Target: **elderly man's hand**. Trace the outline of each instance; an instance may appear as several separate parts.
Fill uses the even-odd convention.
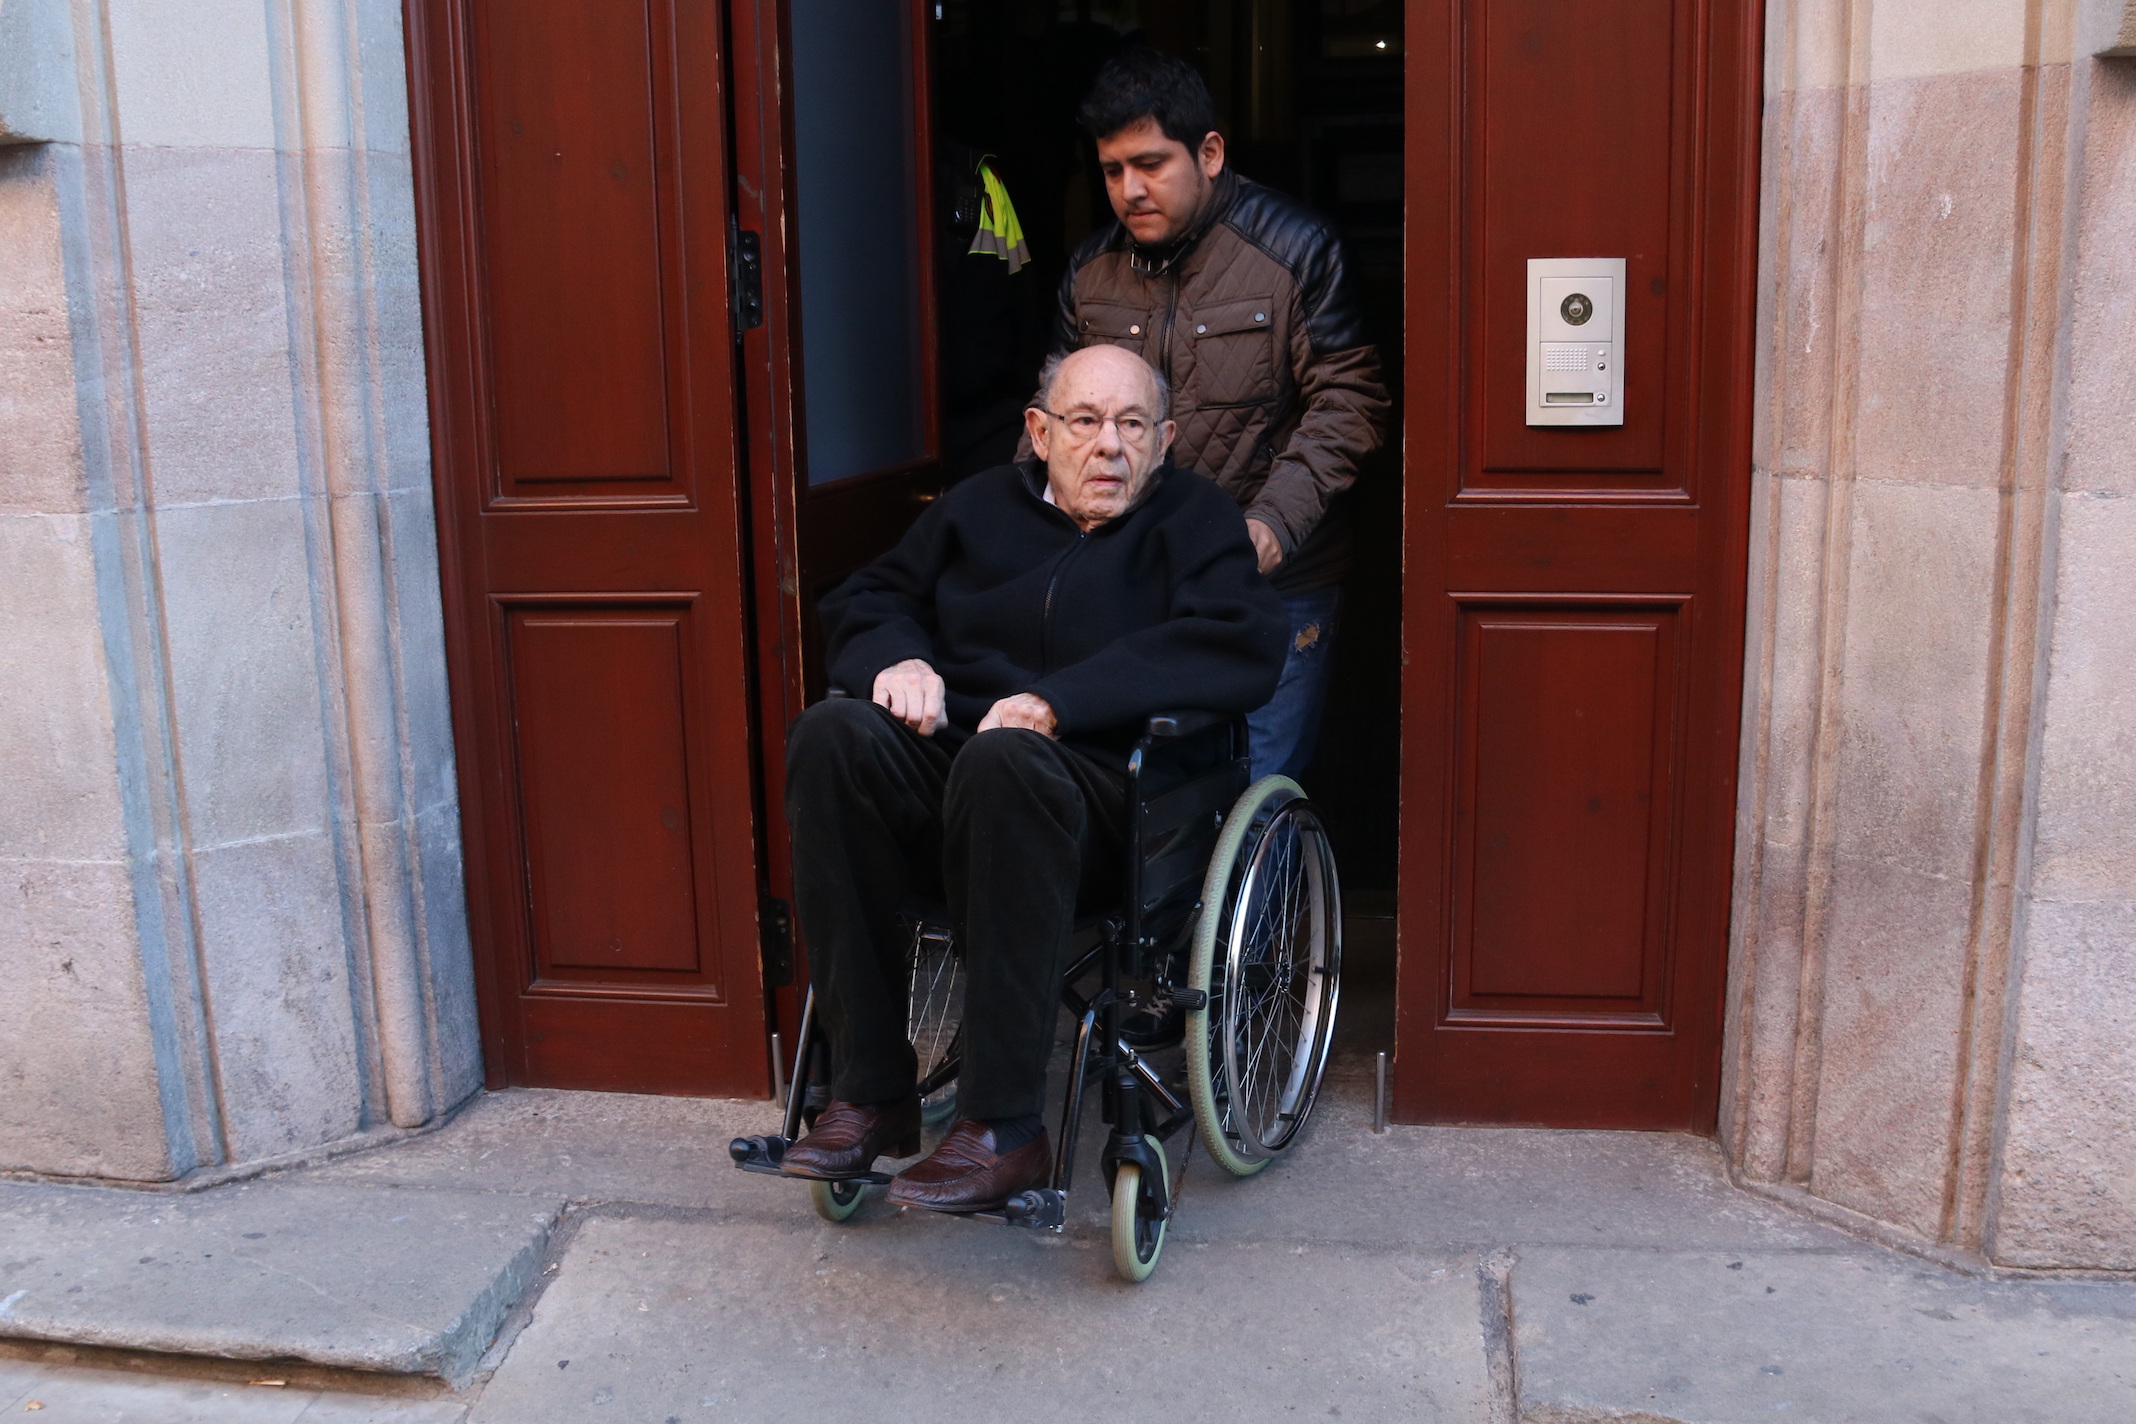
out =
[[[1279,538],[1269,525],[1257,518],[1248,518],[1245,523],[1256,552],[1258,570],[1265,575],[1282,563],[1285,556]]]
[[[978,731],[983,732],[997,728],[1021,728],[1038,732],[1049,737],[1054,736],[1057,723],[1054,711],[1044,699],[1034,694],[1024,693],[999,700],[989,710],[979,724]]]
[[[909,659],[878,672],[874,684],[871,701],[883,706],[921,736],[931,736],[944,720],[944,681],[924,659]]]

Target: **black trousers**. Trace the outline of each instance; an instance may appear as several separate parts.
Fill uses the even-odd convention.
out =
[[[946,899],[966,958],[967,984],[958,1108],[963,1117],[1000,1118],[1041,1112],[1065,951],[1078,910],[1103,911],[1121,894],[1127,807],[1125,774],[1033,731],[999,728],[970,739],[953,755],[870,702],[837,698],[809,708],[789,735],[786,804],[793,845],[796,907],[817,988],[817,1011],[831,1047],[833,1097],[859,1103],[889,1102],[914,1090],[918,1068],[906,1034],[910,939],[900,914],[913,895]]]

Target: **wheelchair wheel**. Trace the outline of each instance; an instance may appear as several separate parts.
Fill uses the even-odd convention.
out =
[[[827,1221],[835,1223],[844,1222],[857,1211],[865,1194],[866,1184],[861,1181],[832,1181],[812,1180],[810,1184],[812,1204],[817,1213]]]
[[[1115,1268],[1123,1279],[1138,1284],[1153,1272],[1163,1245],[1167,1222],[1150,1209],[1155,1205],[1142,1190],[1142,1169],[1136,1164],[1123,1162],[1116,1167],[1112,1190],[1111,1219],[1111,1244]],[[1169,1164],[1156,1137],[1144,1137],[1166,1169],[1166,1184],[1169,1191]]]
[[[1188,986],[1206,993],[1205,1006],[1187,1014],[1187,1061],[1190,1095],[1202,1133],[1218,1163],[1237,1176],[1264,1169],[1294,1141],[1314,1106],[1327,1060],[1338,1002],[1341,949],[1339,886],[1325,828],[1300,788],[1286,777],[1266,777],[1249,788],[1229,814],[1208,868],[1189,963]]]
[[[922,1083],[961,1051],[960,1037],[965,995],[965,973],[961,952],[950,935],[921,928],[916,930],[908,996],[908,1034],[913,1045]],[[956,1113],[957,1080],[953,1077],[922,1097],[922,1120],[931,1127],[948,1120]]]

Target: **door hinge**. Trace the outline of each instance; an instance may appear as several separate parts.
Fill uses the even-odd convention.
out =
[[[733,325],[736,334],[763,326],[763,293],[761,241],[759,232],[737,228],[733,229],[733,267],[731,288],[733,295]]]
[[[790,908],[784,899],[767,894],[760,896],[759,920],[762,943],[764,982],[766,988],[788,987],[793,981],[793,945]]]

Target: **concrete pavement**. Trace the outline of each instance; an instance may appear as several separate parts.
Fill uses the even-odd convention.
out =
[[[318,1373],[263,1388],[237,1373],[159,1379],[156,1361],[0,1355],[0,1412],[51,1421],[374,1421],[378,1424],[684,1424],[841,1418],[1224,1420],[1303,1417],[1532,1424],[1918,1421],[1922,1424],[2128,1424],[2136,1419],[2136,1282],[1987,1280],[1884,1250],[1730,1186],[1712,1142],[1674,1135],[1369,1127],[1369,1053],[1387,1027],[1354,1012],[1322,1108],[1298,1153],[1262,1176],[1238,1182],[1197,1155],[1157,1277],[1137,1288],[1112,1277],[1096,1178],[1086,1170],[1063,1237],[887,1210],[877,1197],[841,1227],[814,1218],[801,1185],[732,1171],[723,1143],[772,1123],[768,1104],[521,1091],[482,1097],[440,1132],[244,1186],[183,1197],[0,1183],[0,1298],[39,1309],[35,1333],[84,1337],[120,1318],[164,1349],[296,1356],[458,1377],[418,1394],[380,1393],[379,1377]],[[473,1322],[501,1313],[500,1280],[526,1287],[482,1360]],[[418,1326],[383,1344],[382,1318]]]

